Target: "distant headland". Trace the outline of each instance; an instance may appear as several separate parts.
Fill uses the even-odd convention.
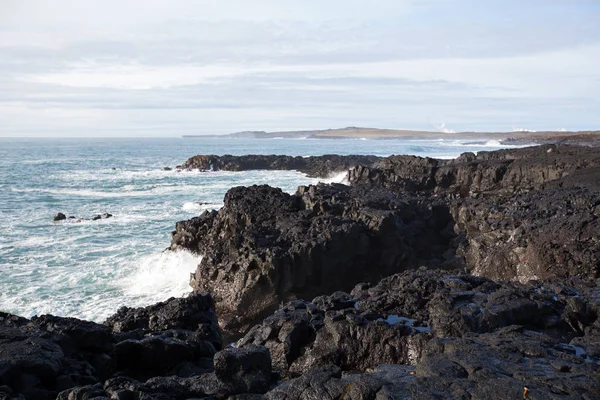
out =
[[[576,142],[580,144],[592,143],[600,143],[600,131],[596,130],[574,132],[556,131],[525,131],[503,132],[452,132],[448,133],[436,131],[404,130],[357,127],[344,127],[346,128],[315,130],[285,131],[268,132],[264,131],[245,131],[220,135],[184,135],[183,138],[219,137],[265,139],[285,138],[290,139],[306,138],[313,139],[435,139],[443,138],[452,139],[474,139],[498,140],[504,143],[537,143]]]

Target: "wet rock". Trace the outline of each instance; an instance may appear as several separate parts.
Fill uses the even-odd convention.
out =
[[[60,212],[54,216],[53,220],[56,221],[61,221],[67,219],[66,215]]]
[[[358,165],[370,165],[381,158],[376,156],[350,155],[346,156],[330,155],[304,157],[298,156],[294,157],[281,155],[248,155],[238,156],[226,155],[222,156],[212,155],[198,155],[189,159],[182,165],[177,167],[180,169],[221,170],[234,171],[257,170],[296,170],[307,174],[314,177],[327,177],[332,174],[346,171],[352,167]]]

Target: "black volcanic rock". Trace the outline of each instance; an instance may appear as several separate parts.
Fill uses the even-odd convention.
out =
[[[288,195],[279,189],[263,186],[233,188],[226,194],[223,207],[216,213],[205,213],[200,217],[178,224],[173,236],[172,249],[186,248],[204,256],[192,279],[192,285],[196,290],[209,291],[213,294],[222,327],[230,333],[244,332],[250,324],[274,309],[282,302],[295,298],[307,299],[340,289],[349,290],[358,282],[376,280],[393,273],[429,263],[441,265],[454,235],[448,228],[452,226],[448,208],[431,200],[412,196],[401,197],[385,191],[373,191],[336,184],[301,187],[296,195]]]
[[[67,219],[66,215],[60,212],[56,214],[53,219],[55,221],[60,221],[65,220]]]
[[[441,160],[411,156],[393,156],[382,159],[371,166],[359,165],[349,172],[348,181],[354,185],[366,185],[372,187],[385,187],[406,191],[430,191],[464,197],[488,193],[510,194],[556,186],[556,182],[562,182],[562,187],[571,186],[580,186],[582,182],[576,182],[578,177],[588,176],[591,169],[596,175],[600,166],[600,151],[596,148],[561,145],[562,146],[548,145],[516,149],[507,149],[490,152],[466,153],[453,160]],[[597,188],[598,184],[592,179],[586,179],[585,184]]]
[[[307,174],[314,177],[327,177],[332,174],[346,171],[352,167],[359,165],[370,165],[381,159],[381,157],[366,155],[349,155],[345,156],[335,155],[312,156],[306,157],[296,156],[296,157],[280,155],[249,155],[239,156],[225,155],[221,156],[213,155],[197,155],[187,160],[183,165],[179,166],[180,169],[221,170],[232,171],[261,170],[296,170]]]
[[[588,354],[597,355],[597,348],[579,337],[588,337],[591,342],[597,343],[598,337],[595,329],[600,313],[600,299],[594,289],[596,282],[575,281],[572,286],[550,282],[533,282],[527,285],[515,283],[500,283],[466,274],[449,274],[441,271],[419,270],[393,275],[384,279],[376,285],[358,284],[350,294],[341,292],[315,298],[312,302],[296,300],[284,306],[248,332],[237,344],[241,347],[258,344],[270,348],[275,368],[286,373],[296,376],[313,367],[335,364],[345,371],[366,371],[381,364],[417,365],[429,341],[433,338],[461,337],[467,334],[482,334],[517,325],[524,329],[540,332],[556,338],[577,338],[576,342],[589,348]]]
[[[69,398],[87,398],[93,393],[104,395],[102,382],[113,379],[117,376],[127,376],[132,379],[146,379],[157,376],[174,376],[191,377],[213,371],[212,357],[223,347],[212,300],[209,295],[198,294],[181,299],[172,299],[150,307],[135,309],[123,308],[104,325],[72,318],[44,315],[30,320],[5,313],[0,313],[0,394],[16,398],[21,395],[28,399],[55,399],[58,392],[78,386],[88,386],[93,389],[75,389]]]
[[[212,370],[212,358],[216,352],[222,348],[222,341],[212,299],[209,294],[197,294],[182,298],[173,298],[149,307],[132,309],[124,306],[104,323],[115,331],[115,336],[122,340],[115,345],[114,352],[118,369],[125,371],[127,375],[136,378],[146,378],[159,375],[173,375],[188,376]]]
[[[600,221],[597,215],[600,203],[597,191],[586,188],[569,188],[539,190],[515,195],[489,197],[456,201],[452,204],[453,218],[456,222],[455,230],[464,239],[458,249],[458,254],[464,258],[467,268],[473,273],[494,279],[527,281],[533,279],[580,277],[598,277],[600,272]]]

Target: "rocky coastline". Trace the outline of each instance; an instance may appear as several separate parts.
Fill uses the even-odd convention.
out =
[[[268,186],[235,187],[227,192],[222,208],[176,224],[169,251],[187,250],[204,256],[189,281],[194,290],[190,296],[136,309],[124,307],[102,324],[47,315],[27,319],[0,312],[0,399],[447,399],[598,399],[600,392],[600,148],[555,144],[527,148],[463,154],[452,161],[409,156],[369,157],[195,156],[180,168],[239,170],[254,169],[295,169],[317,177],[348,170],[347,184],[302,185],[293,196]]]
[[[357,165],[371,165],[382,157],[367,155],[349,155],[345,156],[335,155],[312,156],[304,157],[299,156],[271,155],[249,155],[239,156],[225,155],[221,156],[215,155],[198,155],[188,159],[185,163],[176,167],[178,171],[185,170],[197,169],[205,171],[216,171],[220,170],[229,171],[264,170],[295,170],[307,174],[308,176],[325,178],[337,173],[344,172]]]

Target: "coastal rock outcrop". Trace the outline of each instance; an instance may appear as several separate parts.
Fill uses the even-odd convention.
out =
[[[446,253],[454,236],[449,210],[445,205],[414,196],[399,196],[386,191],[375,191],[335,184],[300,187],[295,196],[267,186],[240,187],[231,189],[225,196],[224,205],[218,212],[206,213],[189,221],[178,223],[173,236],[172,249],[184,248],[204,256],[190,282],[195,290],[211,292],[214,296],[221,326],[226,332],[235,335],[245,332],[251,325],[286,301],[297,298],[308,299],[340,289],[349,290],[357,283],[363,281],[376,281],[390,274],[422,265],[451,265],[457,260]]]
[[[190,158],[182,165],[177,167],[180,169],[197,169],[211,171],[223,170],[230,171],[263,170],[294,170],[303,172],[312,177],[320,177],[324,178],[336,173],[343,172],[357,165],[370,165],[382,158],[370,155],[348,155],[344,156],[332,154],[328,155],[303,157],[299,156],[271,155],[247,155],[239,156],[225,155],[221,156],[215,155],[198,155]]]
[[[598,184],[589,176],[599,174],[600,164],[600,151],[596,148],[561,145],[547,145],[515,149],[507,149],[490,152],[464,153],[454,160],[442,160],[412,156],[391,156],[383,159],[370,166],[361,164],[349,171],[348,179],[351,185],[365,185],[371,187],[386,187],[404,191],[422,191],[438,193],[453,197],[475,197],[486,194],[510,194],[553,187],[560,181],[562,187],[587,185],[597,188]]]
[[[294,196],[266,186],[231,189],[225,197],[225,206],[217,212],[206,212],[199,217],[177,223],[170,249],[188,249],[204,257],[191,279],[192,288],[213,292],[223,328],[229,334],[243,334],[249,326],[287,300],[308,299],[337,290],[348,290],[359,281],[376,281],[387,275],[424,265],[434,268],[463,267],[475,275],[496,279],[526,282],[531,279],[582,277],[597,277],[600,272],[600,202],[597,198],[600,169],[599,149],[560,145],[464,154],[453,160],[440,160],[410,156],[393,156],[381,159],[371,166],[359,165],[349,171],[350,187],[338,184],[300,187]]]
[[[600,272],[600,219],[600,202],[597,196],[600,179],[600,151],[596,148],[577,147],[560,145],[484,152],[478,154],[466,153],[454,160],[438,160],[407,156],[394,156],[381,160],[372,167],[358,166],[349,172],[349,183],[360,186],[387,188],[397,193],[432,193],[446,202],[451,210],[459,245],[457,253],[464,261],[467,269],[475,274],[495,279],[524,281],[552,277],[596,277]]]

